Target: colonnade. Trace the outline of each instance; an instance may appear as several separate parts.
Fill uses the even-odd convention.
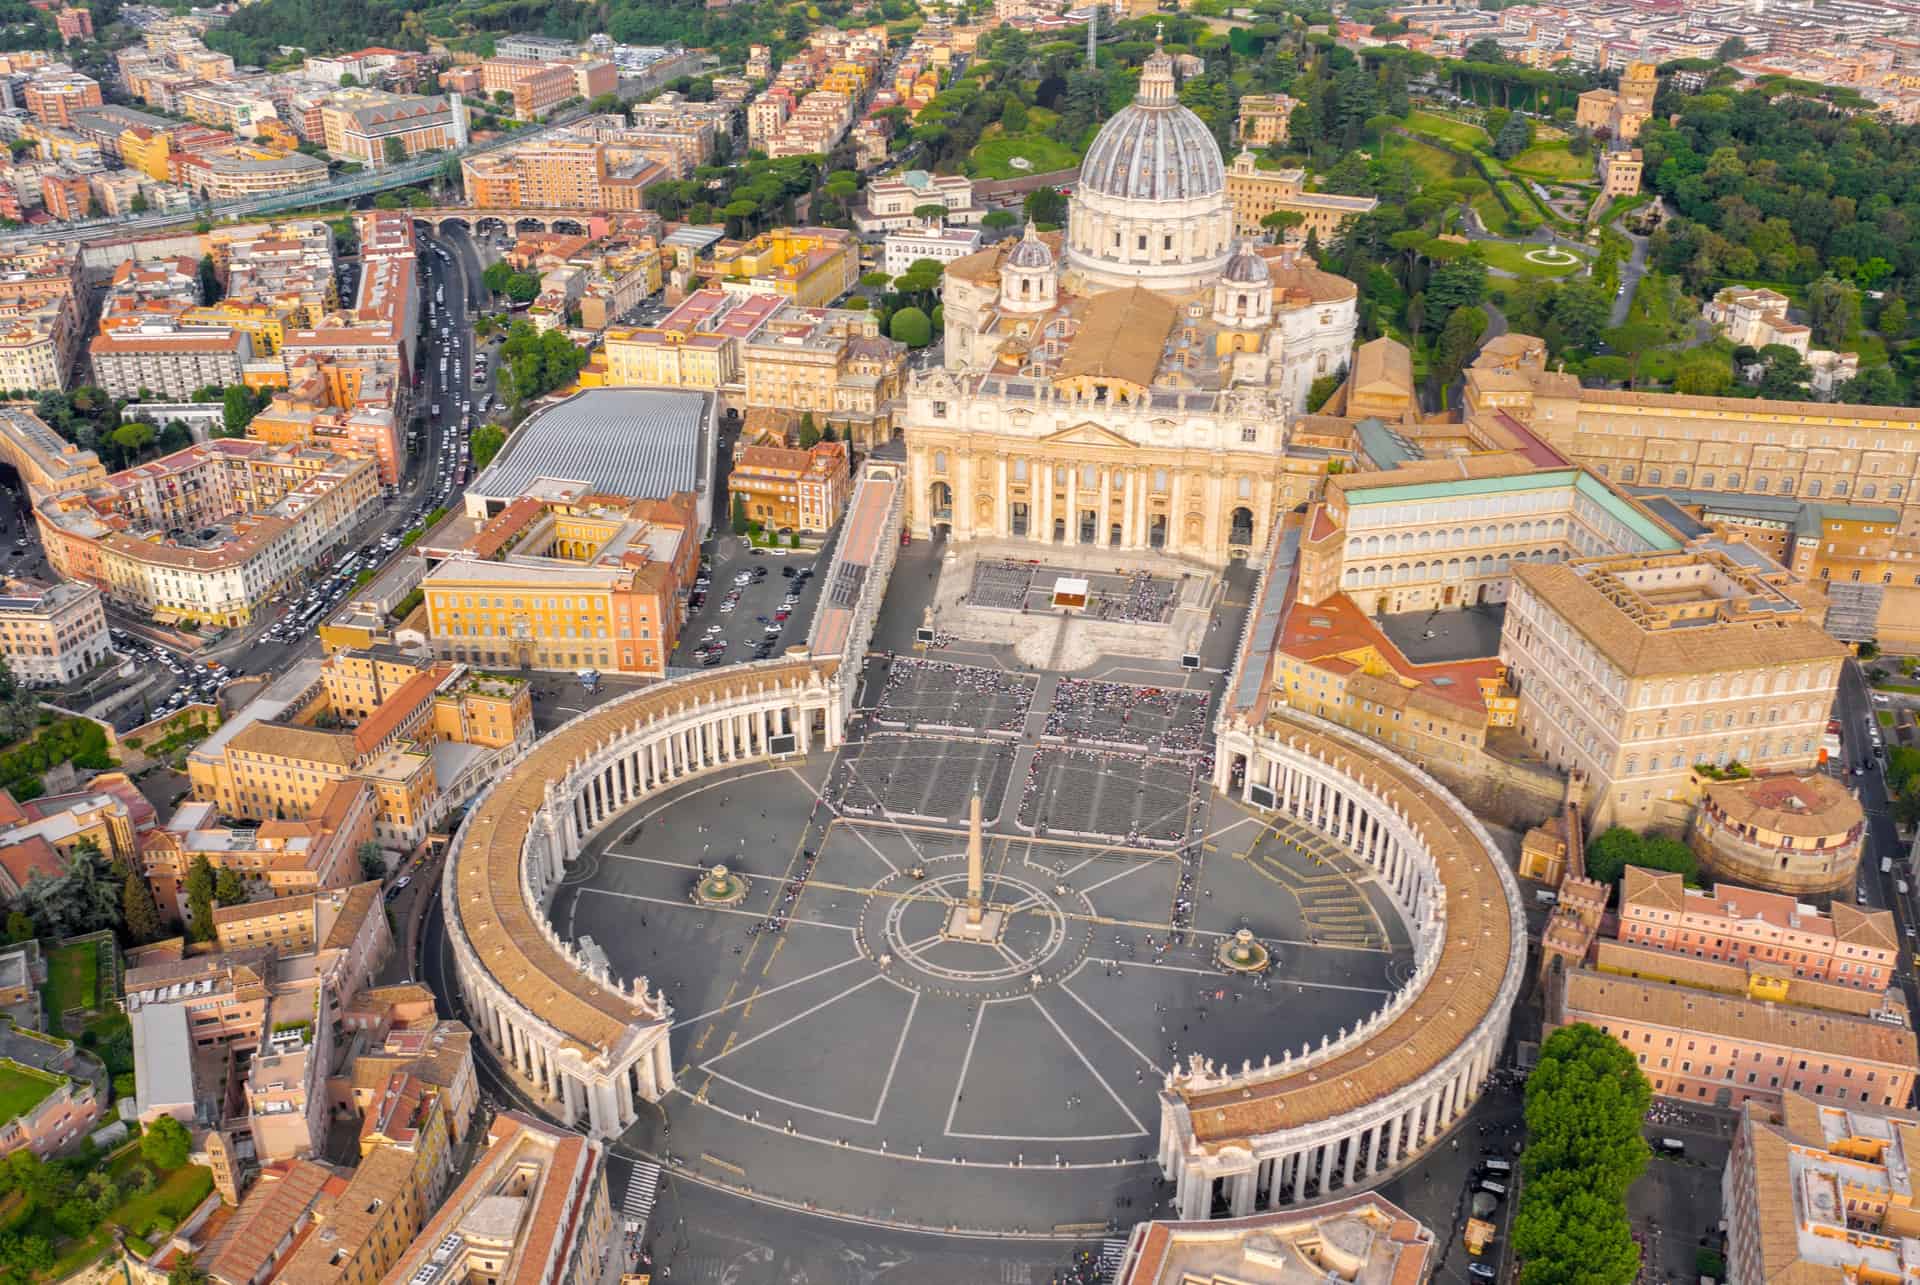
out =
[[[1415,950],[1414,974],[1384,1008],[1335,1040],[1233,1076],[1203,1065],[1170,1074],[1163,1097],[1159,1164],[1176,1186],[1177,1216],[1187,1220],[1244,1215],[1327,1196],[1378,1180],[1434,1145],[1475,1101],[1498,1061],[1524,970],[1524,929],[1517,886],[1484,830],[1435,780],[1382,747],[1323,721],[1306,719],[1296,729],[1285,723],[1223,726],[1216,749],[1216,788],[1306,825],[1335,841],[1374,875],[1403,917]],[[1499,983],[1469,1005],[1453,982],[1464,969],[1498,972]],[[1288,1119],[1283,1127],[1243,1127],[1229,1114],[1245,1104],[1248,1120]],[[1328,1098],[1342,1106],[1358,1095],[1364,1104],[1315,1116],[1313,1107]],[[1452,899],[1440,876],[1444,854],[1448,877],[1460,883]],[[1499,947],[1506,958],[1474,953]],[[1428,835],[1450,850],[1434,852]],[[1324,1092],[1336,1080],[1346,1092]]]
[[[661,684],[581,716],[542,740],[505,770],[478,802],[454,842],[454,862],[495,862],[494,885],[516,885],[533,922],[516,935],[458,897],[452,872],[443,890],[459,982],[477,1032],[502,1063],[514,1069],[553,1115],[598,1137],[617,1136],[635,1121],[640,1102],[659,1100],[675,1083],[669,1048],[670,1006],[640,979],[620,982],[599,947],[562,941],[544,913],[557,886],[594,833],[651,793],[712,770],[840,742],[840,691],[835,665],[779,662]],[[573,1028],[538,997],[556,989],[601,1000]],[[469,835],[473,826],[510,828],[512,833]],[[512,806],[515,797],[534,804],[525,810]]]

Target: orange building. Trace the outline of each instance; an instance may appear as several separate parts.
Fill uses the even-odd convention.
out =
[[[756,445],[741,448],[729,479],[729,490],[743,501],[748,516],[769,529],[824,533],[837,522],[848,498],[850,486],[848,453],[844,443],[821,441],[808,450]]]
[[[1651,946],[1670,953],[1724,962],[1760,961],[1797,977],[1879,992],[1889,986],[1898,963],[1898,945],[1891,911],[1862,910],[1837,899],[1825,915],[1787,895],[1716,883],[1711,892],[1685,888],[1681,875],[1629,866],[1621,882],[1619,938],[1622,942]]]
[[[72,128],[72,111],[101,106],[103,101],[99,83],[86,75],[70,72],[65,74],[37,75],[29,80],[25,88],[24,98],[27,111],[42,123]]]
[[[56,220],[69,221],[85,219],[91,211],[91,189],[88,179],[83,175],[42,174],[40,188],[47,213]]]

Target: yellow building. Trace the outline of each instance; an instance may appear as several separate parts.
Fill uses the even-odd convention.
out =
[[[700,290],[689,296],[655,326],[608,330],[605,345],[608,386],[650,386],[709,390],[736,383],[740,377],[742,344],[756,336],[783,301],[771,293],[732,294],[718,290]]]
[[[1609,198],[1639,195],[1642,186],[1643,154],[1639,148],[1604,151],[1601,161],[1603,188],[1602,197]]]
[[[757,445],[741,447],[729,479],[729,491],[743,502],[747,515],[769,529],[824,533],[837,522],[847,500],[850,487],[846,444],[822,441],[807,451]]]
[[[186,310],[179,318],[180,325],[224,328],[243,332],[251,336],[255,357],[270,357],[280,353],[287,327],[298,325],[290,308],[282,303],[226,299],[217,304],[200,306]]]
[[[745,290],[767,292],[806,306],[828,306],[854,288],[859,274],[858,243],[850,232],[838,229],[803,227],[774,229],[745,243],[720,243],[713,254],[715,283],[732,292]]]
[[[1239,100],[1235,134],[1235,141],[1246,147],[1261,148],[1289,140],[1291,113],[1300,106],[1300,102],[1285,94],[1244,95]]]
[[[128,168],[138,170],[148,178],[158,182],[170,181],[169,156],[172,149],[172,132],[136,126],[123,131],[119,139],[119,148],[123,162]]]
[[[1279,210],[1300,214],[1303,220],[1297,235],[1302,239],[1312,231],[1324,245],[1334,238],[1346,222],[1378,207],[1377,198],[1306,192],[1303,169],[1262,169],[1250,151],[1242,150],[1227,171],[1226,190],[1233,209],[1236,232],[1242,236],[1261,237],[1269,233],[1260,221]]]

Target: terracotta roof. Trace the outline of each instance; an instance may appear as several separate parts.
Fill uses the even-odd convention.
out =
[[[1911,1072],[1920,1061],[1920,1050],[1912,1031],[1860,1017],[1713,993],[1665,983],[1575,969],[1564,976],[1564,1020],[1643,1024],[1760,1045],[1825,1053]]]
[[[353,734],[278,723],[255,722],[235,734],[227,744],[228,753],[239,752],[347,767],[354,766]]]
[[[357,938],[370,913],[379,905],[382,885],[379,880],[357,883],[346,890],[343,903],[330,928],[324,942],[320,943],[321,949],[349,949]]]
[[[1679,913],[1683,910],[1685,895],[1683,875],[1629,865],[1625,867],[1622,878],[1621,903],[1623,908],[1629,905],[1642,906]]]
[[[1851,793],[1835,779],[1821,772],[1758,777],[1733,781],[1707,783],[1704,792],[1715,808],[1731,821],[1783,835],[1808,838],[1823,838],[1846,834],[1864,818],[1861,806]]]
[[[1446,939],[1433,971],[1422,991],[1391,1023],[1354,1048],[1299,1070],[1201,1092],[1175,1089],[1188,1102],[1195,1139],[1209,1150],[1306,1122],[1339,1116],[1376,1102],[1439,1065],[1468,1039],[1498,1001],[1516,950],[1524,957],[1524,943],[1514,940],[1509,885],[1501,879],[1503,857],[1484,846],[1461,813],[1442,801],[1391,759],[1356,749],[1350,742],[1281,718],[1273,721],[1272,732],[1341,773],[1363,781],[1398,810],[1409,828],[1424,840],[1439,870]]]
[[[623,1043],[632,1028],[661,1021],[650,1005],[589,981],[553,944],[546,928],[522,893],[521,870],[527,828],[535,811],[543,805],[548,782],[564,776],[572,760],[600,741],[623,735],[654,714],[776,686],[802,687],[831,677],[835,663],[792,662],[784,664],[750,666],[643,691],[574,719],[564,731],[541,740],[488,790],[469,816],[445,878],[454,881],[452,903],[481,963],[499,984],[590,1060]]]
[[[1804,662],[1837,661],[1850,654],[1847,647],[1804,618],[1781,621],[1723,621],[1695,627],[1643,629],[1583,577],[1565,564],[1515,563],[1513,578],[1527,587],[1629,678],[1673,674],[1691,675]]]
[[[1355,353],[1351,386],[1358,391],[1377,384],[1385,384],[1397,391],[1411,391],[1413,382],[1410,352],[1406,346],[1385,335],[1360,346]]]
[[[1165,349],[1166,341],[1179,315],[1179,305],[1164,296],[1139,286],[1097,293],[1087,303],[1079,330],[1075,333],[1060,363],[1060,377],[1117,378],[1143,387],[1150,386]]]
[[[253,1281],[262,1278],[280,1244],[292,1228],[311,1211],[336,1171],[330,1166],[301,1158],[266,1168],[225,1229],[223,1239],[204,1260],[204,1268],[214,1279],[228,1281]]]

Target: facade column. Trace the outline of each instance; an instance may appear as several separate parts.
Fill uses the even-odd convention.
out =
[[[1204,1172],[1189,1168],[1182,1170],[1179,1180],[1178,1195],[1180,1218],[1184,1221],[1198,1221],[1206,1219],[1210,1215],[1212,1181]]]
[[[675,1078],[672,1070],[670,1047],[667,1040],[663,1038],[656,1043],[653,1049],[654,1063],[654,1081],[656,1088],[656,1101],[675,1086]]]
[[[1145,542],[1140,531],[1137,509],[1141,487],[1137,485],[1140,480],[1139,469],[1128,469],[1124,476],[1122,532],[1122,545],[1129,549],[1143,546]]]
[[[1079,470],[1077,465],[1067,465],[1066,499],[1067,518],[1066,529],[1066,544],[1074,544],[1078,542],[1079,507],[1077,493]]]
[[[1244,1217],[1254,1212],[1257,1189],[1257,1179],[1258,1171],[1257,1167],[1234,1175],[1231,1180],[1230,1197],[1230,1208],[1232,1217]]]

